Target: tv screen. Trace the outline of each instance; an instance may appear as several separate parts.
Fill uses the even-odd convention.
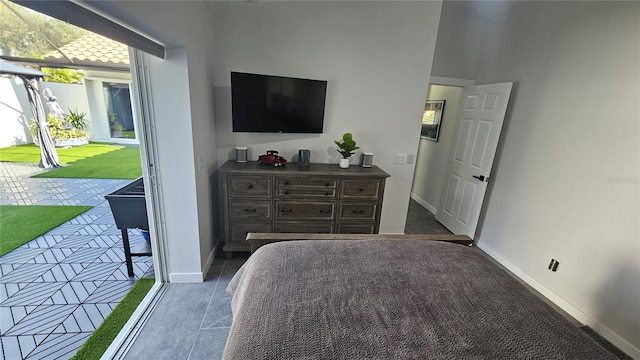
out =
[[[235,72],[231,72],[233,132],[291,133],[323,133],[323,128],[325,103],[327,82],[325,81]]]

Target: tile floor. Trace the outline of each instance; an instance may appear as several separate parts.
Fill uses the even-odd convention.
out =
[[[116,227],[108,203],[103,196],[131,182],[130,180],[84,179],[49,179],[28,177],[43,171],[38,165],[0,162],[0,205],[89,205],[93,208],[0,258],[0,341],[2,349],[0,359],[67,359],[71,357],[131,288],[135,280],[127,276],[120,232]],[[136,257],[134,261],[135,278],[153,276],[152,257]],[[138,231],[130,230],[130,238],[133,248],[140,242],[144,241]]]
[[[437,221],[434,214],[412,199],[410,200],[405,228],[405,234],[452,234],[449,230]]]
[[[187,360],[212,359],[221,359],[232,319],[231,306],[231,295],[226,292],[226,287],[233,276],[249,256],[240,254],[229,260],[222,258],[216,258],[203,283],[172,283],[167,285],[167,289],[157,306],[128,351],[124,359],[183,359]]]

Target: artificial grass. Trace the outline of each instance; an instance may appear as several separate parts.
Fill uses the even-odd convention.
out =
[[[63,223],[92,208],[91,206],[32,206],[10,205],[0,205],[0,257],[8,253],[27,242],[32,240]]]
[[[61,164],[67,164],[62,168],[55,169],[33,176],[40,178],[91,178],[114,179],[134,179],[142,176],[141,163],[139,149],[117,145],[97,143],[91,143],[85,145],[72,147],[67,149],[61,148],[56,149]],[[0,149],[0,161],[13,162],[40,163],[40,149],[33,144],[26,144]]]
[[[67,148],[56,148],[57,153],[61,164],[67,164],[90,157],[124,148],[124,146],[95,143],[89,143],[89,144]],[[0,161],[9,162],[40,163],[40,148],[33,144],[27,144],[25,145],[20,145],[4,148],[0,148]]]
[[[122,147],[116,150],[89,157],[75,161],[71,165],[41,173],[33,176],[39,178],[82,178],[105,179],[135,179],[142,176],[140,153],[138,148]]]
[[[155,283],[155,279],[151,278],[142,278],[137,281],[133,287],[116,307],[76,353],[72,360],[87,360],[99,359],[104,353],[111,343],[116,337],[138,306],[142,300]]]

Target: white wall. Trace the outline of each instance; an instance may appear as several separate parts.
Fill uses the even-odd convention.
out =
[[[19,144],[32,143],[32,138],[28,126],[32,121],[32,113],[28,103],[26,90],[20,81],[18,85],[15,80],[10,78],[0,77],[0,148],[7,147]]]
[[[28,125],[32,123],[33,115],[29,102],[27,93],[21,80],[6,78],[0,78],[0,147],[7,147],[19,144],[32,143],[33,141]],[[86,91],[84,85],[44,82],[38,82],[38,88],[41,92],[48,87],[57,98],[58,103],[66,113],[69,109],[76,111],[83,112],[87,114],[86,120],[90,120],[90,114]],[[46,114],[49,114],[49,109],[45,99],[41,98],[43,102]]]
[[[340,138],[344,132],[352,132],[361,150],[374,152],[374,164],[391,174],[386,186],[380,231],[384,233],[403,233],[412,179],[413,165],[395,165],[395,153],[415,154],[417,150],[421,116],[428,84],[441,6],[441,2],[244,2],[222,3],[209,3],[214,13],[214,63],[216,122],[216,137],[219,163],[225,162],[236,145],[248,145],[251,159],[269,149],[276,149],[290,161],[299,148],[311,149],[311,162],[337,164],[339,158],[332,140]],[[230,70],[328,80],[324,131],[321,135],[231,133]]]
[[[446,18],[446,21],[440,21],[435,55],[431,75],[436,76],[469,79],[476,79],[478,61],[482,45],[486,18],[481,16],[465,7],[462,2],[450,1],[443,6],[441,20]],[[480,4],[479,6],[492,6],[489,4]],[[468,6],[477,6],[471,4]]]
[[[213,32],[211,12],[203,2],[138,2],[120,1],[92,4],[102,11],[137,29],[149,32],[169,47],[165,61],[149,55],[149,67],[155,125],[157,134],[160,169],[160,181],[163,191],[162,197],[165,209],[170,278],[172,282],[201,281],[211,263],[215,246],[213,219],[217,215],[212,203],[213,194],[209,185],[209,177],[218,167],[217,162],[212,100],[213,94],[211,63],[212,45],[211,36]]]
[[[440,204],[447,167],[456,127],[458,111],[463,88],[450,86],[430,85],[427,100],[445,100],[445,104],[441,126],[439,140],[436,142],[420,137],[411,193],[411,197],[430,211],[435,214]]]
[[[593,328],[633,356],[640,357],[640,309],[639,154],[640,2],[514,2],[510,10],[489,19],[477,73],[477,83],[511,81],[515,84],[485,206],[476,237],[480,246],[570,313]],[[561,265],[556,273],[546,269],[551,258],[559,259]],[[441,22],[456,22],[456,18],[442,18]]]

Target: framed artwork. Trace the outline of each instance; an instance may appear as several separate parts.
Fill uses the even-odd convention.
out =
[[[421,137],[433,141],[438,141],[441,127],[442,121],[443,112],[445,104],[445,100],[428,100],[425,104],[425,109],[423,114],[421,130]]]

